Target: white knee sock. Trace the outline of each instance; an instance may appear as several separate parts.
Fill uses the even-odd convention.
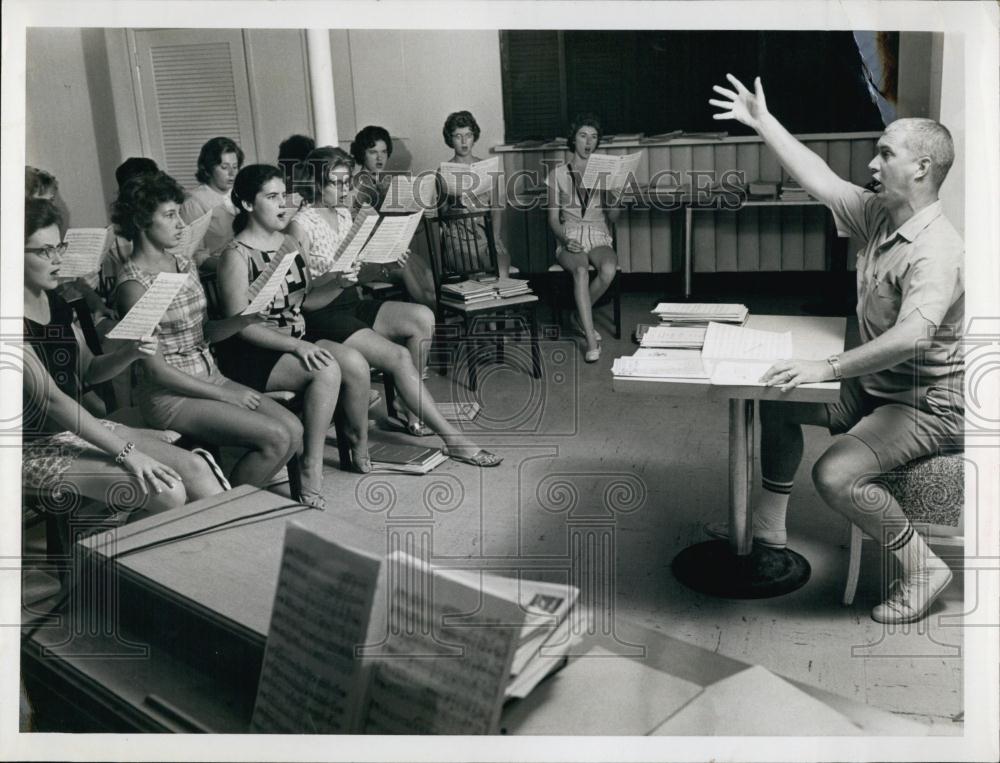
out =
[[[766,479],[762,479],[762,490],[760,498],[754,507],[754,525],[764,530],[786,530],[786,513],[793,482],[781,483]]]
[[[891,551],[900,562],[904,575],[908,575],[922,568],[929,566],[932,561],[938,559],[924,540],[908,521],[906,526],[895,535],[890,541],[885,544],[885,549]]]

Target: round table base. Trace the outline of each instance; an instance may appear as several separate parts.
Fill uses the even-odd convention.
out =
[[[729,542],[724,540],[713,540],[690,546],[679,553],[672,562],[673,573],[684,585],[696,591],[713,596],[738,599],[768,598],[789,593],[803,586],[810,577],[811,569],[807,560],[795,551],[769,549],[756,545],[748,556],[737,556],[732,552]]]

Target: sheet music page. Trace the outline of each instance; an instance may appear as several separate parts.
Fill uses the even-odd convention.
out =
[[[619,166],[616,172],[608,186],[609,189],[618,189],[624,186],[629,176],[635,174],[640,160],[642,156],[642,152],[638,152],[617,157],[619,160]]]
[[[350,230],[341,242],[334,257],[331,272],[347,272],[351,270],[355,261],[374,230],[379,218],[377,213],[371,206],[364,206],[359,211]]]
[[[642,346],[656,347],[662,345],[681,345],[700,348],[704,341],[707,329],[700,327],[651,326],[643,336],[641,343]]]
[[[418,210],[414,192],[416,183],[414,178],[404,175],[393,175],[390,179],[390,183],[387,193],[379,210],[381,212],[413,212]]]
[[[188,273],[164,273],[160,272],[147,290],[116,326],[107,334],[108,338],[115,339],[136,340],[152,334],[175,297],[190,276]]]
[[[476,176],[476,185],[472,192],[477,195],[483,194],[487,191],[492,189],[494,178],[498,177],[500,170],[500,156],[493,156],[493,157],[473,163],[472,168]]]
[[[59,279],[67,279],[80,277],[92,274],[99,270],[101,257],[107,248],[109,237],[113,235],[113,230],[110,225],[108,228],[72,228],[67,230],[64,241],[68,246],[61,258],[58,274]]]
[[[582,186],[591,189],[598,188],[603,190],[609,188],[612,180],[621,166],[621,157],[605,154],[592,153],[589,158],[582,177]]]
[[[397,624],[376,649],[370,651],[374,662],[364,722],[365,733],[422,734],[481,734],[496,733],[513,655],[524,614],[515,602],[506,601],[398,551],[386,561],[388,620]],[[449,619],[461,616],[462,625],[449,627]]]
[[[298,254],[297,250],[272,259],[258,277],[249,287],[250,303],[240,314],[249,315],[261,312],[268,308],[281,288],[287,273]]]
[[[194,220],[183,229],[181,239],[177,245],[168,250],[171,254],[190,260],[200,245],[211,224],[214,210],[211,210]]]
[[[362,660],[355,656],[355,647],[365,644],[382,561],[372,555],[344,547],[291,521],[287,527],[282,560],[250,732],[295,733],[345,733],[357,730],[358,714],[362,706],[366,676]]]
[[[707,378],[708,376],[699,352],[695,350],[664,350],[662,355],[652,356],[647,355],[615,358],[613,364],[612,371],[615,376],[655,377],[674,378]]]
[[[793,357],[793,344],[790,332],[776,332],[764,331],[714,322],[709,322],[701,355],[707,360],[742,360],[767,362]]]
[[[714,362],[710,377],[711,383],[715,385],[730,386],[763,386],[759,379],[771,367],[772,363],[767,362],[720,360]]]
[[[422,213],[416,213],[404,216],[382,217],[375,231],[368,240],[363,249],[360,256],[361,261],[368,263],[389,264],[396,262],[407,248],[422,217]]]
[[[662,314],[690,316],[700,316],[726,314],[741,315],[747,310],[743,304],[729,303],[718,304],[708,303],[658,303],[652,312],[656,314]]]

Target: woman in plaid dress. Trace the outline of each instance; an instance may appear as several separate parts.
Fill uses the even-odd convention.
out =
[[[112,219],[121,235],[133,242],[133,253],[119,275],[116,296],[121,316],[126,314],[153,282],[159,273],[186,273],[189,277],[158,324],[159,351],[142,362],[139,385],[134,394],[149,426],[169,428],[208,443],[246,448],[248,452],[237,462],[230,477],[232,484],[264,485],[301,448],[302,426],[295,416],[277,402],[220,374],[208,345],[261,321],[261,316],[237,316],[223,320],[208,321],[205,295],[194,261],[176,256],[167,251],[178,243],[184,224],[178,212],[185,195],[178,183],[163,172],[131,178],[122,188],[112,208]]]

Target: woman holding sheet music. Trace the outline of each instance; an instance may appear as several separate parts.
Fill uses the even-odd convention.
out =
[[[489,184],[467,190],[445,180],[446,173],[439,174],[439,214],[447,215],[454,209],[492,209],[491,219],[496,250],[499,274],[503,279],[510,275],[510,256],[501,239],[502,214],[504,206],[504,181],[499,169],[490,180]],[[474,116],[468,111],[459,111],[448,115],[442,130],[445,144],[455,152],[447,164],[468,166],[483,160],[473,154],[473,148],[480,136],[481,130]],[[453,222],[444,229],[443,246],[455,251],[472,252],[487,252],[487,239],[485,225],[478,219],[472,223]]]
[[[606,191],[597,192],[583,187],[582,180],[589,157],[599,147],[601,136],[600,122],[592,115],[578,115],[571,126],[567,141],[568,149],[573,153],[566,164],[557,166],[545,179],[548,190],[548,222],[557,240],[556,256],[560,265],[572,275],[577,313],[572,318],[576,329],[585,337],[587,348],[584,359],[588,362],[596,362],[600,356],[600,335],[593,327],[592,305],[604,294],[616,275],[617,259],[609,226],[617,220],[621,210]],[[590,264],[598,271],[593,281],[588,280]]]
[[[195,255],[196,263],[211,270],[218,264],[217,256],[221,250],[233,237],[232,224],[237,212],[230,198],[230,193],[234,180],[244,161],[244,153],[237,143],[228,137],[213,137],[202,146],[197,163],[196,177],[200,185],[190,190],[181,208],[180,214],[185,223],[190,224],[207,213],[212,213],[212,221]]]
[[[380,126],[368,125],[359,132],[350,146],[350,153],[359,169],[353,178],[354,192],[352,211],[356,216],[361,207],[368,206],[381,211],[386,198],[392,198],[392,175],[386,171],[389,159],[394,151],[391,137],[386,129]],[[429,261],[423,255],[413,254],[402,268],[391,272],[385,276],[394,282],[400,282],[414,301],[434,309],[436,305],[436,292],[433,274]]]
[[[61,214],[49,199],[29,199],[25,205],[23,406],[22,486],[51,492],[57,504],[65,507],[67,498],[58,492],[67,487],[79,495],[100,501],[115,511],[160,511],[221,492],[225,485],[215,475],[209,454],[188,452],[165,443],[156,431],[129,427],[93,417],[80,405],[81,385],[106,380],[122,372],[134,362],[157,352],[158,342],[153,336],[122,343],[118,349],[100,356],[91,355],[85,342],[78,336],[72,310],[55,292],[62,250],[59,228]]]
[[[448,455],[456,460],[482,467],[497,466],[502,459],[476,446],[442,416],[421,380],[435,324],[435,315],[426,306],[400,302],[360,299],[353,285],[344,284],[343,292],[327,305],[313,311],[306,305],[305,318],[309,333],[343,342],[349,347],[357,349],[371,366],[392,374],[402,402],[396,411],[388,411],[390,418],[400,429],[416,436],[440,435],[445,440]],[[352,159],[340,149],[326,147],[315,150],[300,168],[295,189],[311,203],[297,215],[289,229],[306,253],[313,277],[329,278],[337,249],[350,228],[350,214],[345,214]],[[363,265],[352,270],[356,279],[365,280],[374,268]]]
[[[158,323],[159,352],[142,360],[140,382],[133,394],[147,424],[157,428],[170,428],[202,442],[248,448],[248,452],[235,464],[230,477],[233,484],[264,485],[301,447],[302,428],[297,418],[278,403],[224,376],[218,369],[208,343],[222,340],[263,319],[258,315],[240,316],[223,320],[208,320],[206,296],[193,260],[186,260],[168,252],[180,239],[184,226],[178,211],[184,199],[183,189],[170,177],[162,172],[138,175],[124,183],[111,210],[118,234],[132,242],[132,253],[119,275],[116,295],[120,315],[126,315],[161,273],[185,273],[188,277]]]
[[[249,326],[217,348],[223,370],[258,391],[294,390],[303,394],[304,438],[302,465],[302,501],[317,507],[325,504],[321,491],[325,440],[343,384],[343,403],[354,470],[363,473],[371,470],[367,444],[370,373],[367,362],[354,350],[309,332],[302,309],[324,305],[340,293],[344,280],[335,272],[322,279],[313,279],[298,241],[284,232],[297,210],[286,205],[286,189],[281,169],[268,165],[249,165],[241,170],[233,185],[232,198],[238,212],[234,222],[235,239],[222,251],[218,272],[221,306],[226,315],[239,316],[251,300],[249,288],[274,259],[287,255],[293,258],[282,285],[266,313],[266,324]]]

